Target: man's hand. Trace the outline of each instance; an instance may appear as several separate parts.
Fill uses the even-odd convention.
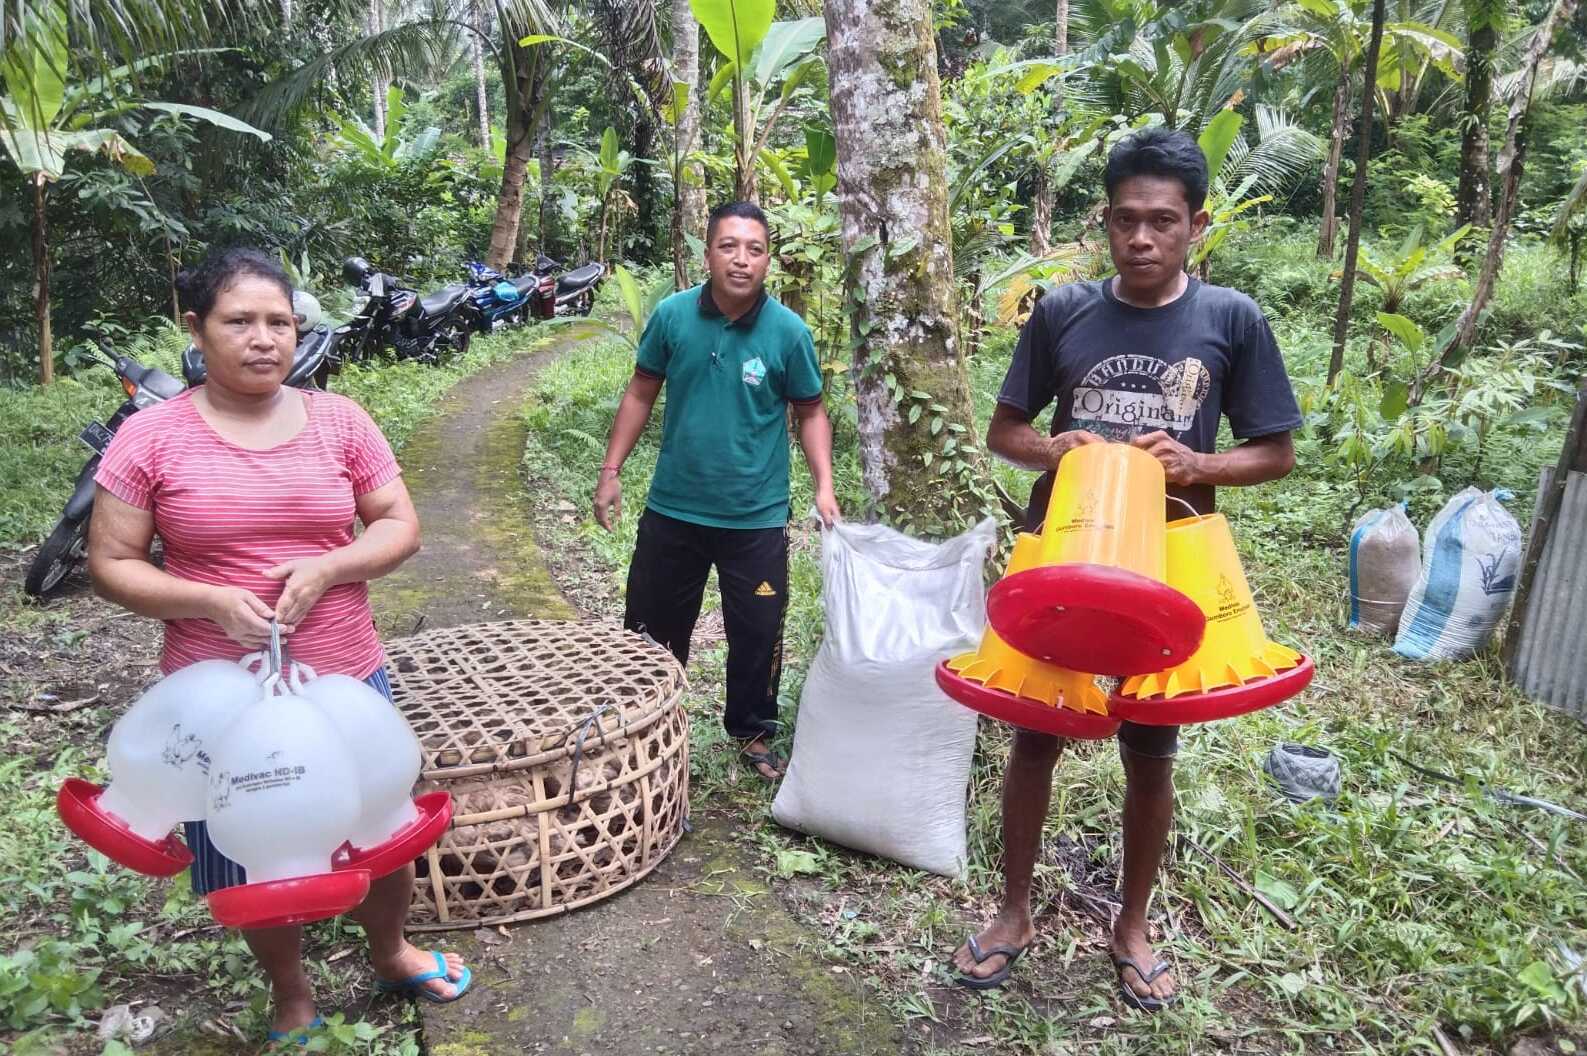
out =
[[[621,486],[618,472],[603,469],[594,494],[594,513],[597,521],[601,527],[609,532],[614,530],[621,513]]]
[[[269,620],[275,615],[263,601],[247,589],[232,587],[214,587],[211,598],[209,618],[219,625],[230,639],[247,648],[259,648],[267,646],[270,640]],[[283,633],[290,627],[282,626]]]
[[[291,560],[264,571],[266,578],[286,581],[276,605],[275,615],[283,630],[296,626],[305,618],[327,589],[334,584],[333,573],[329,562],[324,556]]]
[[[1087,444],[1105,442],[1104,438],[1085,430],[1070,430],[1047,439],[1047,446],[1050,453],[1050,461],[1049,468],[1056,470],[1063,456],[1076,447]]]
[[[1175,440],[1166,432],[1160,430],[1134,438],[1132,445],[1145,451],[1157,459],[1163,466],[1166,482],[1171,485],[1185,486],[1203,482],[1204,476],[1201,455]]]
[[[818,491],[815,498],[815,505],[824,527],[829,528],[841,520],[841,516],[837,501],[831,488],[827,487]]]

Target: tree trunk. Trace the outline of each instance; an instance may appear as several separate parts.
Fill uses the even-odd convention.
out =
[[[487,30],[487,20],[480,0],[471,0],[472,25],[475,31],[471,36],[471,56],[475,80],[479,138],[480,147],[488,151],[491,145],[491,141],[486,74],[484,58],[484,35]]]
[[[1444,369],[1450,353],[1462,354],[1472,346],[1480,316],[1491,297],[1502,262],[1503,249],[1514,214],[1526,145],[1523,126],[1526,121],[1539,66],[1550,48],[1556,26],[1571,20],[1577,0],[1558,0],[1538,29],[1525,57],[1523,78],[1510,105],[1505,140],[1498,162],[1500,193],[1485,259],[1470,303],[1461,315],[1455,341],[1428,373],[1435,373]]]
[[[1035,190],[1029,244],[1029,252],[1036,256],[1046,256],[1051,250],[1051,227],[1057,189],[1050,168],[1057,163],[1058,152],[1054,150],[1052,158],[1038,164],[1035,176]],[[1055,58],[1062,59],[1067,52],[1069,10],[1069,0],[1056,0]],[[1061,123],[1063,116],[1063,93],[1061,78],[1055,81],[1053,105],[1055,121]]]
[[[1466,53],[1466,91],[1463,121],[1460,173],[1456,199],[1457,225],[1469,223],[1477,227],[1487,227],[1492,220],[1491,165],[1489,156],[1488,125],[1492,94],[1494,53],[1498,42],[1498,31],[1483,14],[1482,9],[1493,6],[1489,3],[1472,3],[1467,0],[1468,17],[1472,22]]]
[[[372,75],[373,113],[372,131],[377,142],[384,142],[386,130],[386,98],[387,82],[378,72]],[[384,21],[381,6],[382,0],[370,0],[368,15],[368,26],[371,36],[384,31]]]
[[[279,4],[281,15],[281,20],[284,27],[290,24],[292,17],[292,7],[291,0],[279,0]]]
[[[1352,190],[1345,260],[1334,330],[1334,340],[1326,382],[1331,385],[1342,369],[1356,274],[1366,182],[1368,172],[1376,95],[1373,86],[1376,81],[1385,17],[1385,0],[1374,0],[1371,35],[1365,61],[1361,114],[1358,129],[1359,146]]]
[[[544,84],[544,71],[537,49],[520,47],[516,41],[516,31],[504,25],[504,40],[510,52],[510,70],[504,70],[503,82],[506,100],[506,155],[496,213],[493,221],[486,264],[498,270],[504,270],[513,259],[522,209],[523,187],[533,147],[533,126],[539,111]]]
[[[539,251],[553,257],[552,249],[554,236],[553,226],[554,216],[551,197],[556,165],[552,144],[554,117],[550,103],[551,87],[548,83],[543,118],[538,127],[536,141],[540,170],[540,198],[538,204]]]
[[[53,383],[53,345],[50,312],[50,294],[49,290],[50,268],[47,238],[46,181],[43,173],[32,176],[34,187],[34,211],[32,235],[32,252],[35,280],[33,289],[35,313],[39,339],[39,374],[41,386]]]
[[[1334,97],[1329,151],[1321,183],[1322,217],[1317,254],[1318,258],[1331,260],[1334,253],[1334,245],[1338,224],[1336,212],[1337,181],[1339,176],[1346,125],[1349,93],[1349,69],[1342,66]]]
[[[675,288],[680,290],[690,285],[689,260],[691,256],[686,236],[691,234],[703,241],[706,209],[702,165],[687,158],[696,149],[701,122],[699,96],[699,25],[694,17],[688,0],[673,0],[672,9],[674,47],[672,56],[673,76],[687,87],[686,103],[677,125],[675,137],[674,206],[672,220],[672,248]]]
[[[828,32],[831,110],[836,142],[841,235],[847,259],[846,289],[854,348],[853,375],[857,398],[859,446],[864,483],[883,518],[917,535],[942,536],[959,530],[987,508],[965,364],[959,347],[951,229],[947,205],[946,146],[929,0],[826,0],[823,9]]]

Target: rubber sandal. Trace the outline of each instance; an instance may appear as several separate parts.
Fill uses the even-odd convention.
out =
[[[1172,995],[1165,999],[1140,994],[1124,980],[1123,971],[1127,968],[1134,971],[1142,982],[1148,986],[1171,968],[1167,961],[1158,961],[1149,972],[1143,972],[1140,967],[1131,957],[1114,957],[1114,965],[1118,974],[1118,983],[1121,997],[1127,1005],[1139,1010],[1156,1013],[1174,1003],[1177,995]]]
[[[966,974],[957,975],[956,981],[959,986],[976,990],[986,990],[1000,988],[1009,978],[1013,968],[1029,946],[1017,947],[1009,945],[997,945],[988,950],[983,951],[974,935],[968,937],[967,946],[977,966],[993,956],[1001,954],[1006,958],[1003,966],[989,976],[982,977]]]
[[[751,764],[752,771],[758,777],[769,784],[774,784],[784,776],[786,763],[773,749],[765,752],[753,752],[746,750],[742,754]],[[762,764],[778,772],[776,777],[769,777],[758,769]]]
[[[462,997],[469,988],[472,977],[471,969],[464,965],[460,979],[451,981],[443,953],[437,950],[431,952],[436,964],[436,969],[415,974],[403,980],[387,980],[376,977],[375,983],[377,991],[384,993],[398,993],[408,996],[414,996],[435,1003],[449,1003]],[[423,984],[436,979],[443,979],[455,987],[452,997],[441,997]]]
[[[286,1040],[296,1034],[295,1043],[302,1046],[307,1046],[309,1032],[324,1026],[324,1020],[317,1015],[309,1024],[291,1031],[280,1031],[272,1030],[268,1031],[266,1037],[267,1043],[274,1043]]]

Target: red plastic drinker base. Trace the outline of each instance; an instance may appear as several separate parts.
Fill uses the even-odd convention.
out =
[[[228,927],[255,929],[308,923],[340,915],[358,906],[367,895],[372,878],[367,870],[352,869],[281,880],[247,884],[215,890],[206,896],[211,913],[217,922]]]
[[[1114,676],[1152,673],[1176,666],[1196,652],[1205,631],[1206,618],[1199,606],[1184,594],[1163,583],[1117,567],[1092,564],[1062,564],[1029,569],[1004,578],[989,591],[987,606],[988,621],[1003,640],[1024,654],[1071,670]]]
[[[151,841],[132,831],[121,819],[103,810],[99,803],[103,788],[85,780],[72,778],[64,782],[57,796],[57,810],[62,820],[71,832],[86,843],[120,865],[148,875],[166,877],[177,875],[192,863],[193,855],[173,833],[157,841]]]
[[[1140,724],[1157,725],[1179,725],[1220,720],[1256,711],[1282,702],[1300,693],[1312,681],[1314,666],[1310,657],[1302,656],[1300,663],[1294,668],[1240,685],[1199,693],[1184,694],[1170,698],[1157,697],[1145,698],[1113,694],[1108,705],[1115,716]]]
[[[437,791],[418,796],[412,801],[421,816],[380,845],[367,849],[350,848],[337,854],[332,863],[334,871],[366,869],[376,880],[409,864],[437,841],[450,824],[453,812],[453,802],[449,792]]]
[[[997,720],[1032,731],[1080,740],[1104,739],[1113,735],[1121,723],[1116,717],[1082,712],[1060,707],[1050,706],[966,679],[949,669],[944,661],[935,667],[935,677],[940,688],[952,699],[973,710]]]

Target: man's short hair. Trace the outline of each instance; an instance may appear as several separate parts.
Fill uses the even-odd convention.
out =
[[[751,220],[760,224],[766,233],[767,242],[770,242],[769,222],[763,210],[756,204],[745,201],[733,201],[716,206],[710,212],[708,218],[706,243],[708,248],[713,241],[715,232],[720,221],[727,218],[737,218]]]
[[[1205,156],[1196,140],[1188,132],[1155,126],[1143,129],[1119,141],[1109,153],[1104,174],[1104,184],[1110,203],[1118,186],[1127,179],[1139,176],[1151,176],[1181,181],[1191,214],[1201,211],[1205,203],[1209,182],[1209,174]]]

